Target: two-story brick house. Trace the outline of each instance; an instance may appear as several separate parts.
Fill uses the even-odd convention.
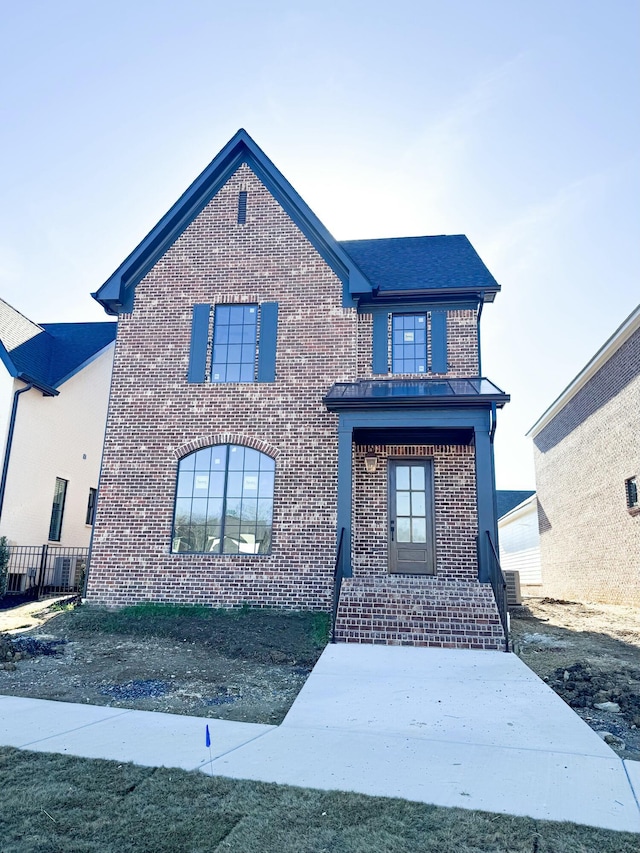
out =
[[[245,131],[240,130],[95,295],[109,314],[118,314],[118,334],[87,595],[90,602],[119,606],[144,600],[330,610],[337,548],[344,577],[336,628],[338,640],[503,649],[504,635],[490,582],[496,533],[493,442],[497,411],[509,398],[480,374],[479,323],[483,303],[493,301],[499,287],[464,235],[337,242]]]

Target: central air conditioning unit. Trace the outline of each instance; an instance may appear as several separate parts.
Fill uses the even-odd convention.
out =
[[[58,588],[74,590],[79,582],[85,561],[84,557],[72,555],[73,556],[58,556],[54,558],[53,575],[49,585]]]
[[[520,577],[518,571],[504,571],[503,573],[506,583],[507,605],[508,607],[522,605],[522,599],[520,585]]]

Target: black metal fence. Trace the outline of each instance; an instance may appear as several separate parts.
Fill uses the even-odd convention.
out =
[[[38,546],[10,546],[8,566],[6,595],[10,595],[37,598],[50,595],[81,593],[83,589],[88,560],[88,548],[72,548],[50,545]]]

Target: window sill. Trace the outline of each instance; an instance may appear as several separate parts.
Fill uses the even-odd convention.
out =
[[[627,507],[627,511],[631,516],[635,516],[640,515],[640,505],[639,505],[631,507]]]

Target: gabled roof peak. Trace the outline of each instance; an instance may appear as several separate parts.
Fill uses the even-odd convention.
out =
[[[108,313],[115,314],[132,311],[135,287],[215,195],[242,163],[247,163],[341,280],[348,295],[371,291],[371,287],[355,262],[332,236],[303,200],[247,132],[241,127],[136,248],[93,296],[100,302]]]

